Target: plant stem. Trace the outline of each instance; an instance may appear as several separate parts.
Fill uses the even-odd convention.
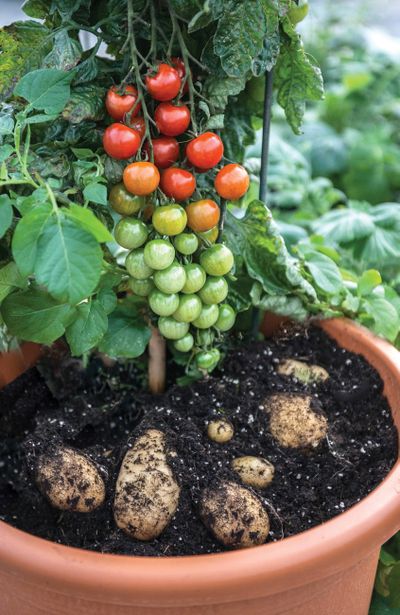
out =
[[[148,378],[150,391],[154,394],[159,394],[164,393],[166,381],[166,342],[157,329],[151,325],[152,334],[149,344]]]
[[[218,235],[216,243],[222,243],[222,237],[226,214],[227,204],[226,200],[221,198],[220,205],[220,218],[218,226]]]

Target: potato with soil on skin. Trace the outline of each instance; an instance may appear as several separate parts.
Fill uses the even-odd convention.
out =
[[[299,380],[305,384],[317,382],[325,382],[329,377],[329,373],[322,367],[318,365],[308,363],[294,359],[284,359],[279,365],[276,373],[287,376],[292,376]]]
[[[53,507],[61,510],[84,513],[90,513],[102,505],[105,498],[105,484],[95,464],[85,455],[79,451],[66,447],[59,447],[51,453],[42,454],[38,459],[36,471],[36,483],[40,491],[49,501]]]
[[[328,429],[328,423],[327,419],[323,414],[315,412],[312,408],[313,397],[307,395],[284,393],[279,393],[270,396],[264,400],[264,410],[270,414],[270,431],[273,436],[282,446],[290,448],[302,448],[307,449],[317,447],[326,436]]]
[[[231,481],[222,481],[215,486],[204,489],[200,498],[200,516],[204,524],[213,534],[217,540],[227,547],[244,548],[263,544],[267,539],[270,527],[269,518],[259,499],[245,487]]]
[[[179,504],[180,489],[167,462],[166,444],[164,432],[154,429],[149,429],[135,441],[133,446],[124,457],[116,484],[114,504],[114,518],[117,526],[133,538],[144,541],[149,541],[159,536],[171,521]]]
[[[234,434],[234,429],[232,424],[227,420],[222,418],[220,419],[216,419],[209,422],[207,428],[207,434],[210,440],[221,444],[225,443],[229,441],[233,438]]]
[[[232,468],[244,484],[259,489],[265,489],[272,481],[274,477],[275,468],[268,460],[260,457],[252,456],[242,456],[232,460],[231,465]]]

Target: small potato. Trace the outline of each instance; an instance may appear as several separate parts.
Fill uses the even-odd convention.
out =
[[[250,491],[236,483],[229,481],[224,481],[212,488],[207,488],[202,492],[200,500],[200,515],[204,524],[213,534],[217,540],[226,546],[242,548],[263,544],[267,539],[270,527],[269,518],[259,499]]]
[[[49,501],[51,505],[57,509],[83,513],[90,513],[103,504],[105,497],[105,485],[95,464],[83,453],[68,447],[60,447],[51,454],[44,454],[39,457],[36,473],[36,483],[41,492]]]
[[[149,429],[136,440],[132,449],[127,452],[123,460],[116,485],[114,504],[114,516],[116,524],[129,535],[138,540],[149,541],[160,535],[170,522],[176,511],[179,501],[180,489],[167,462],[165,447],[165,436],[162,432],[155,429]]]
[[[263,458],[252,456],[243,456],[234,459],[231,463],[231,467],[238,475],[243,483],[252,487],[260,489],[265,489],[273,480],[275,468],[269,461]]]
[[[306,384],[314,382],[319,382],[326,381],[329,377],[328,372],[321,366],[311,364],[311,365],[301,361],[293,359],[287,359],[278,365],[277,372],[282,375],[289,376],[293,376],[298,380]]]
[[[217,419],[210,422],[207,429],[207,434],[210,440],[223,444],[231,440],[234,434],[234,430],[233,426],[230,422],[225,419]]]
[[[279,393],[271,396],[265,400],[264,405],[266,411],[270,413],[270,432],[274,437],[283,447],[298,448],[308,448],[317,447],[327,434],[328,426],[328,422],[325,416],[316,413],[312,410],[311,405],[312,398],[306,395]]]

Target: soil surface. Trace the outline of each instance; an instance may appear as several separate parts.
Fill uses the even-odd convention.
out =
[[[308,529],[342,513],[376,487],[390,470],[397,457],[398,437],[386,399],[382,396],[382,382],[376,371],[361,357],[341,349],[317,327],[306,330],[284,331],[272,341],[259,342],[231,351],[219,374],[185,388],[173,387],[163,396],[153,397],[141,391],[140,372],[119,364],[107,369],[95,358],[85,372],[79,362],[69,359],[56,369],[55,356],[43,361],[40,371],[32,369],[0,393],[0,518],[25,531],[59,543],[103,552],[159,556],[209,553],[223,550],[199,519],[199,491],[222,478],[240,482],[230,468],[230,461],[237,456],[252,455],[268,458],[275,466],[275,479],[265,491],[255,491],[267,510],[271,520],[270,541],[275,541]],[[112,511],[113,491],[121,462],[129,444],[149,426],[162,430],[178,455],[169,460],[181,488],[179,508],[171,524],[158,539],[148,543],[132,540],[115,526]],[[38,454],[52,449],[61,442],[85,452],[100,466],[107,485],[107,500],[103,507],[89,514],[63,512],[53,509],[35,486],[33,479]],[[315,451],[305,452],[280,447],[268,431],[268,417],[261,407],[266,395],[283,392],[310,393],[321,407],[329,422],[329,435]],[[308,385],[275,373],[279,362],[285,358],[295,358],[325,367],[331,376],[327,381]],[[216,444],[208,439],[206,429],[208,420],[223,415],[233,423],[236,436],[227,444]],[[44,378],[52,370],[51,381]]]

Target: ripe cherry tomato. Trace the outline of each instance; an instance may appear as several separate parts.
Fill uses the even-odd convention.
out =
[[[136,88],[132,85],[127,85],[125,86],[112,86],[107,93],[105,103],[107,111],[112,118],[116,120],[123,120],[125,114],[132,110],[132,117],[135,117],[139,112],[141,108],[140,102],[137,103],[138,99],[138,93]]]
[[[225,166],[217,173],[215,180],[215,188],[217,192],[222,198],[230,200],[236,200],[241,198],[248,190],[250,181],[248,173],[242,165],[232,163]]]
[[[137,162],[129,164],[124,170],[123,175],[123,180],[125,187],[129,192],[138,196],[143,196],[151,194],[158,187],[160,180],[160,175],[156,166],[150,162]]]
[[[112,186],[109,196],[110,204],[114,211],[124,216],[129,216],[138,212],[144,207],[145,201],[143,197],[136,197],[127,191],[122,183]]]
[[[175,68],[165,63],[160,63],[157,68],[157,72],[153,75],[146,75],[146,86],[149,93],[155,100],[162,101],[169,101],[176,97],[180,90],[181,84],[181,80],[177,71]]]
[[[160,206],[155,209],[152,219],[152,223],[156,231],[162,235],[174,236],[182,233],[186,226],[187,218],[185,210],[179,204],[172,204],[170,205]]]
[[[143,245],[147,239],[148,233],[148,226],[139,219],[126,217],[121,219],[117,224],[115,228],[114,235],[117,243],[124,248],[132,250]]]
[[[202,308],[202,303],[199,297],[195,294],[186,294],[180,296],[179,301],[179,305],[175,312],[174,311],[173,317],[179,322],[191,322],[198,318],[201,312]]]
[[[206,272],[208,274],[212,276],[222,276],[228,273],[232,269],[234,262],[234,258],[230,249],[226,246],[222,244],[215,244],[200,254],[200,263]]]
[[[174,105],[169,102],[163,102],[157,106],[154,117],[158,130],[163,134],[169,136],[176,136],[185,132],[189,126],[191,118],[189,108],[185,105]]]
[[[159,169],[164,169],[169,167],[179,158],[179,144],[175,138],[162,136],[152,140],[154,163]],[[150,159],[150,147],[148,143],[146,143],[144,148]]]
[[[168,268],[172,263],[175,257],[175,250],[172,244],[166,240],[156,239],[147,243],[144,249],[144,259],[146,264],[151,268],[155,270],[162,270]]]
[[[232,328],[235,322],[236,318],[236,313],[230,305],[226,304],[221,304],[219,307],[219,315],[217,320],[214,326],[221,331],[225,332]]]
[[[139,248],[134,250],[128,254],[125,262],[125,266],[129,274],[134,278],[138,280],[144,280],[148,278],[153,274],[153,270],[145,263],[144,256],[144,248]]]
[[[223,156],[224,148],[222,141],[217,134],[210,132],[206,132],[189,142],[186,149],[186,155],[191,164],[200,169],[210,169],[220,162]]]
[[[208,243],[213,244],[217,241],[219,233],[219,230],[217,226],[216,226],[208,231],[207,231],[200,233],[198,234],[207,246]]]
[[[186,280],[184,285],[181,291],[186,294],[192,294],[198,292],[203,286],[206,280],[206,274],[203,268],[199,264],[195,263],[184,265],[184,269],[186,276]]]
[[[199,369],[206,371],[211,371],[215,368],[221,357],[220,352],[217,348],[214,348],[209,350],[199,352],[196,356],[196,364]]]
[[[198,248],[199,242],[197,236],[193,233],[183,233],[176,236],[174,240],[174,244],[177,251],[184,255],[190,255],[194,253]]]
[[[149,296],[149,303],[150,307],[154,313],[160,316],[170,316],[174,314],[179,306],[179,298],[178,294],[167,294],[157,289],[154,289]]]
[[[216,202],[210,199],[205,199],[191,203],[186,207],[187,221],[188,227],[197,232],[202,232],[210,230],[218,224],[220,217],[220,209]]]
[[[191,197],[196,187],[196,181],[194,175],[188,171],[177,167],[171,167],[162,172],[160,187],[165,195],[177,201],[184,201]]]
[[[180,322],[176,321],[173,317],[160,317],[158,321],[158,328],[160,332],[166,339],[177,340],[182,338],[188,333],[189,329],[189,323]]]
[[[184,267],[175,260],[168,268],[161,271],[157,271],[154,276],[154,283],[158,289],[165,293],[179,293],[183,288],[186,281],[186,275]]]
[[[142,140],[145,134],[145,122],[144,118],[140,116],[141,117],[136,117],[131,120],[129,124],[129,126],[138,132]]]
[[[104,149],[109,156],[116,159],[126,159],[135,155],[140,147],[141,139],[139,133],[135,130],[125,125],[118,123],[114,123],[109,126],[106,129],[103,136],[103,145]]]
[[[224,277],[219,277],[211,276],[207,278],[205,283],[201,290],[200,289],[199,295],[203,303],[208,304],[217,304],[222,302],[226,297],[228,293],[228,285]]]
[[[177,57],[172,57],[171,60],[173,66],[177,71],[181,81],[183,81],[186,75],[186,68],[184,62],[181,58]],[[186,81],[183,88],[182,93],[185,94],[188,92],[189,86],[187,81]]]
[[[200,329],[206,329],[214,325],[218,318],[219,314],[219,310],[217,305],[212,304],[210,305],[203,305],[200,313],[198,317],[193,321],[193,325]]]
[[[143,297],[147,297],[154,288],[154,283],[149,277],[143,280],[139,280],[134,278],[130,278],[128,282],[128,287],[135,295]]]
[[[175,349],[181,352],[188,352],[192,349],[194,344],[194,340],[193,336],[189,333],[187,333],[184,337],[180,339],[175,341],[173,345],[174,345]]]

